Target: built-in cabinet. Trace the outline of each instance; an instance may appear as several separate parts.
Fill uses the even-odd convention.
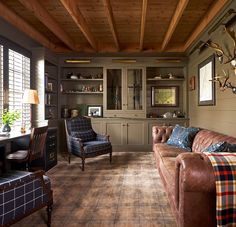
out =
[[[60,83],[60,106],[61,118],[71,117],[71,110],[77,110],[82,115],[87,115],[87,105],[103,105],[103,67],[76,67],[72,66],[72,67],[67,66],[61,68]]]
[[[44,96],[45,104],[45,120],[49,120],[49,121],[58,119],[58,66],[46,60],[45,61],[45,98]]]
[[[147,110],[147,117],[160,117],[167,112],[173,113],[177,113],[183,117],[187,117],[187,95],[186,70],[184,66],[166,66],[164,67],[147,67],[146,93],[147,101],[146,112]],[[177,88],[177,106],[169,106],[165,107],[164,105],[156,107],[152,105],[153,92],[152,88],[156,88],[156,87],[160,88],[164,88],[173,87]]]
[[[110,68],[105,68],[105,88],[104,94],[105,92],[104,99],[104,116],[109,117],[127,117],[131,114],[133,118],[141,117],[145,117],[145,73],[145,69],[141,67],[123,67],[117,68],[114,67]]]
[[[105,133],[109,135],[110,135],[110,139],[112,144],[115,145],[143,145],[145,144],[144,139],[144,122],[137,122],[132,120],[118,119],[120,120],[116,120],[104,122],[105,126]]]
[[[173,126],[177,124],[184,126],[188,126],[189,122],[187,118],[176,118],[166,119],[160,118],[156,119],[148,118],[141,119],[123,118],[92,118],[92,125],[95,132],[102,134],[106,134],[110,136],[111,143],[114,147],[114,149],[119,148],[126,148],[138,150],[141,149],[150,149],[150,145],[152,145],[152,127],[157,125],[162,126]]]
[[[152,127],[155,125],[173,125],[178,124],[188,126],[187,109],[187,88],[185,63],[172,63],[156,64],[153,58],[147,59],[142,63],[143,59],[134,64],[118,64],[112,63],[111,58],[99,59],[100,58],[92,59],[93,63],[87,64],[67,64],[64,59],[60,59],[60,65],[58,87],[59,95],[60,93],[58,110],[60,119],[71,117],[72,110],[78,110],[79,115],[88,115],[87,107],[92,105],[97,106],[102,106],[103,112],[103,117],[92,117],[92,124],[93,128],[97,133],[110,135],[110,139],[114,148],[127,148],[136,150],[145,148],[150,149],[152,142]],[[157,86],[177,86],[179,91],[178,96],[178,106],[172,107],[156,107],[151,105],[151,88]],[[178,112],[182,113],[182,118],[161,118],[167,112],[173,113]],[[61,124],[60,134],[63,138],[64,123],[60,120]]]

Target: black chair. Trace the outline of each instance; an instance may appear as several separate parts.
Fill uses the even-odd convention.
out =
[[[85,159],[87,158],[94,157],[100,155],[106,154],[110,153],[110,164],[112,160],[112,146],[109,140],[109,136],[107,135],[102,135],[95,133],[93,129],[92,130],[91,119],[89,118],[81,116],[80,116],[75,118],[67,119],[65,121],[65,126],[67,143],[68,155],[68,161],[70,164],[70,160],[71,154],[72,154],[82,159],[82,171],[84,171]]]
[[[46,127],[33,128],[31,133],[30,138],[29,148],[25,150],[17,150],[17,151],[6,156],[6,160],[10,162],[11,163],[24,163],[26,167],[27,170],[32,170],[30,165],[32,161],[40,158],[43,157],[44,148],[47,134],[48,128],[48,126],[44,126]]]

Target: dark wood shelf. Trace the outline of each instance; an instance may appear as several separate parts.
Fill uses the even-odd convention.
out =
[[[61,93],[63,94],[103,94],[103,92],[68,92],[64,91],[64,92]]]
[[[184,78],[171,78],[173,79],[167,78],[148,78],[147,81],[183,81],[186,79]]]
[[[61,79],[61,81],[74,81],[72,82],[79,81],[103,81],[103,79]]]
[[[57,78],[51,75],[46,75],[44,76],[51,80],[57,80]]]
[[[56,93],[58,92],[54,91],[45,90],[45,93],[54,94],[58,94]]]
[[[55,104],[45,104],[45,107],[57,107],[57,105]]]

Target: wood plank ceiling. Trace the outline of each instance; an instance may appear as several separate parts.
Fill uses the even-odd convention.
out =
[[[0,17],[13,24],[19,29],[44,46],[56,52],[99,52],[103,53],[110,52],[125,52],[129,53],[142,52],[185,52],[193,42],[197,39],[204,29],[230,0],[127,0],[23,0],[0,0]]]

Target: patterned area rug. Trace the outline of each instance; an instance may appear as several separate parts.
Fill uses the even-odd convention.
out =
[[[109,159],[107,154],[99,157],[86,160],[85,172],[81,172],[80,165],[81,163],[79,158],[74,158],[70,165],[64,160],[60,160],[57,166],[50,170],[47,175],[51,178],[54,195],[54,203],[52,217],[52,226],[58,227],[83,226],[125,226],[130,227],[135,226],[167,226],[172,227],[176,226],[161,180],[158,174],[152,152],[113,152],[113,163],[109,165]],[[14,225],[23,227],[34,226],[46,226],[46,213],[44,208]]]

